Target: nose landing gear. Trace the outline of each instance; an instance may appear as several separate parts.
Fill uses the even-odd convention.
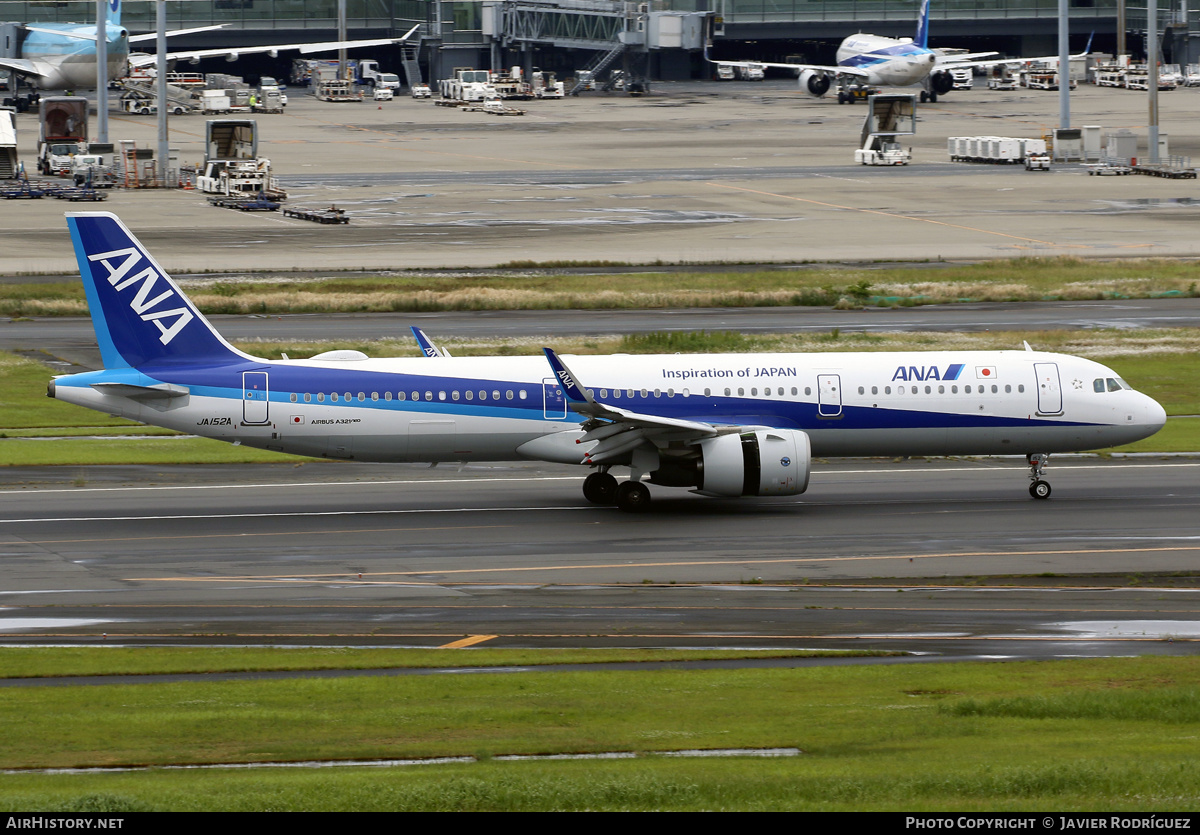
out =
[[[1027,454],[1027,461],[1030,467],[1030,475],[1031,483],[1029,487],[1029,494],[1035,499],[1047,499],[1052,494],[1051,485],[1041,478],[1050,454],[1045,453]]]

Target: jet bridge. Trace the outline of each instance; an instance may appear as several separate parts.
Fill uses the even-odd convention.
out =
[[[855,161],[863,164],[878,165],[904,165],[911,161],[911,152],[901,145],[898,137],[916,135],[916,94],[877,94],[869,97],[867,114],[862,131],[860,146],[855,153]]]

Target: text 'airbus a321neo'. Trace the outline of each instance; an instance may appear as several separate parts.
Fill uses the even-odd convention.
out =
[[[384,462],[425,462],[535,459],[590,467],[583,489],[587,500],[635,511],[647,508],[651,496],[645,483],[684,488],[712,497],[800,495],[808,488],[812,456],[857,456],[1026,454],[1029,458],[1032,496],[1044,500],[1051,491],[1041,472],[1049,453],[1101,448],[1144,439],[1165,425],[1164,408],[1101,364],[1077,357],[1032,351],[594,356],[561,357],[547,347],[544,357],[454,358],[433,346],[422,358],[370,359],[356,351],[333,351],[303,360],[269,360],[246,355],[226,342],[115,215],[78,212],[68,221],[104,366],[103,370],[57,377],[49,383],[49,396],[97,410],[192,434],[300,455]],[[628,467],[632,476],[619,484],[611,470]]]

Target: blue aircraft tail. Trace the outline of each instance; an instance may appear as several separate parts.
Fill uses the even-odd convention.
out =
[[[248,357],[232,348],[213,328],[169,276],[116,216],[110,213],[68,213],[67,219],[104,365],[108,369],[162,365],[197,364],[210,365],[244,361]]]
[[[107,0],[107,23],[112,25],[119,26],[121,22],[121,0]]]
[[[929,20],[930,0],[922,0],[917,26],[916,34],[914,40],[917,46],[928,49]]]

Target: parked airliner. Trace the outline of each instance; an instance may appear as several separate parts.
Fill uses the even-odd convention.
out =
[[[95,88],[97,77],[97,49],[98,27],[94,24],[74,24],[41,23],[31,24],[0,25],[0,57],[0,68],[14,72],[41,90],[86,90]],[[129,44],[154,40],[156,34],[131,35],[121,23],[121,0],[108,0],[107,18],[105,27],[107,76],[111,81],[127,77],[131,63],[139,67],[157,63],[157,56],[140,53],[132,59]],[[239,55],[294,50],[302,53],[327,52],[344,48],[390,45],[404,41],[415,31],[415,27],[402,37],[338,42],[296,43],[200,50],[167,54],[168,60],[185,59],[193,62],[205,57],[223,57],[234,61]],[[223,28],[219,25],[169,31],[168,36],[186,34]]]
[[[1065,355],[1032,351],[752,354],[562,357],[547,347],[543,357],[453,358],[429,343],[422,358],[370,359],[358,351],[331,351],[303,360],[257,358],[228,345],[115,214],[88,212],[67,216],[104,367],[98,371],[54,377],[47,395],[106,413],[205,437],[288,453],[363,461],[420,462],[536,459],[590,467],[582,489],[587,500],[635,512],[649,506],[649,484],[686,488],[711,497],[799,495],[807,489],[813,456],[1027,454],[1032,496],[1045,500],[1052,490],[1042,476],[1047,454],[1125,444],[1150,436],[1165,424],[1164,408],[1097,362]],[[631,478],[619,484],[611,469],[629,467]]]
[[[842,41],[836,53],[837,64],[833,66],[749,61],[710,61],[720,66],[741,67],[770,67],[790,69],[798,72],[800,88],[816,97],[823,97],[835,80],[842,87],[898,87],[921,86],[920,101],[936,102],[939,95],[949,93],[955,83],[950,71],[959,68],[988,67],[1029,62],[1058,63],[1058,55],[1033,58],[973,60],[984,56],[995,56],[996,52],[945,55],[928,47],[930,0],[922,0],[915,37],[896,39],[861,33],[851,35]],[[839,89],[839,104],[848,99]]]

